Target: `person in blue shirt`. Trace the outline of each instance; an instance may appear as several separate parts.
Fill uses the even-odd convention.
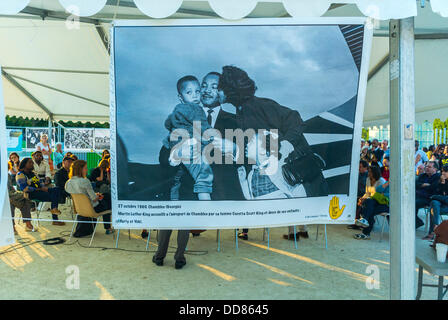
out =
[[[53,154],[54,160],[54,164],[55,168],[60,168],[62,165],[62,161],[63,163],[64,156],[62,148],[62,145],[59,141],[56,145],[56,149]]]

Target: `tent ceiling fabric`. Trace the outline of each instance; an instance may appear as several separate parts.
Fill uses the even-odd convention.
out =
[[[93,25],[83,25],[79,30],[72,30],[65,28],[64,22],[54,21],[42,21],[2,18],[0,22],[0,62],[4,71],[40,102],[51,112],[54,119],[75,120],[82,116],[88,119],[96,119],[100,121],[109,121],[109,91],[108,82],[109,56]],[[47,114],[28,98],[24,99],[21,92],[5,78],[5,107],[7,115],[37,116],[48,118]]]
[[[3,68],[5,104],[6,114],[10,115],[47,118],[51,115],[55,120],[109,121],[109,76],[108,30],[113,19],[149,19],[147,15],[141,12],[133,0],[99,0],[94,2],[105,2],[105,6],[93,16],[81,18],[78,28],[67,28],[66,19],[70,15],[62,5],[71,1],[47,0],[30,0],[27,7],[15,16],[0,6],[0,64]],[[380,14],[379,18],[415,16],[416,42],[416,98],[417,120],[432,120],[435,113],[442,114],[448,107],[448,91],[443,88],[444,80],[442,70],[448,69],[448,19],[441,17],[448,14],[448,1],[425,0],[425,8],[421,8],[421,0],[352,0],[338,1],[282,0],[272,1],[250,0],[239,11],[235,9],[243,0],[232,0],[232,13],[226,13],[226,0],[202,1],[191,1],[183,0],[179,9],[170,15],[171,19],[213,18],[224,16],[231,18],[247,16],[249,18],[303,16],[322,15],[326,17],[338,17],[374,15]],[[375,26],[364,120],[367,124],[387,122],[389,104],[388,87],[388,21],[375,20]],[[70,3],[89,4],[91,0],[74,0]],[[148,3],[164,3],[158,0],[147,0]],[[380,12],[373,10],[372,4],[381,8]],[[172,0],[173,8],[178,0]]]
[[[355,4],[364,15],[380,20],[399,19],[417,15],[417,0],[411,0],[311,0],[209,0],[198,0],[194,1],[180,0],[164,0],[163,2],[158,0],[121,0],[120,3],[126,7],[137,7],[145,14],[151,17],[160,18],[165,18],[173,14],[185,3],[193,2],[200,3],[207,3],[220,16],[227,19],[239,19],[249,15],[258,3],[279,3],[283,5],[289,14],[296,17],[307,16],[321,16],[329,9],[332,4]],[[117,4],[118,0],[58,0],[59,8],[53,3],[47,7],[47,4],[43,5],[43,1],[31,1],[31,3],[40,3],[50,10],[58,10],[61,6],[66,12],[76,13],[80,16],[90,16],[103,9],[106,5]],[[431,0],[431,6],[433,11],[443,16],[448,16],[448,4],[446,0]],[[0,14],[10,14],[16,8],[18,14],[23,6],[22,4],[30,1],[28,0],[15,1],[21,4],[14,6],[2,4],[0,6]],[[427,1],[423,0],[423,4]]]

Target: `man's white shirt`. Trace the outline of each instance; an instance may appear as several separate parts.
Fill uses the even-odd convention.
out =
[[[34,165],[34,171],[37,176],[44,176],[45,174],[45,177],[51,178],[51,173],[49,165],[47,161],[43,160],[41,162],[39,166],[33,159]]]
[[[211,127],[214,128],[220,111],[221,111],[221,107],[220,105],[213,108],[203,107],[202,107],[206,116],[207,119],[209,114],[208,111],[209,110],[213,110],[213,112],[211,114],[212,119],[211,123]]]

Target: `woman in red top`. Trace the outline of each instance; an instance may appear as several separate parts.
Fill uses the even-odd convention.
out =
[[[384,157],[383,162],[383,167],[381,169],[381,176],[387,181],[389,181],[390,174],[389,167],[389,157]]]

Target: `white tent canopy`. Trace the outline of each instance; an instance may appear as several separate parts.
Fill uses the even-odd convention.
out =
[[[61,4],[70,1],[46,0],[33,0],[17,15],[0,15],[0,63],[2,67],[6,114],[10,115],[47,118],[56,120],[109,121],[109,77],[108,30],[113,19],[149,19],[136,6],[132,0],[101,0],[107,4],[96,15],[86,18],[80,18],[79,28],[66,27],[66,20],[70,15]],[[448,1],[441,2],[433,0],[423,8],[414,0],[393,1],[402,4],[399,11],[395,5],[388,6],[389,1],[374,1],[380,6],[373,11],[372,1],[363,0],[329,1],[312,1],[314,9],[318,2],[326,3],[322,12],[310,12],[309,1],[230,1],[235,9],[242,4],[249,18],[266,17],[283,17],[304,15],[343,16],[361,16],[365,14],[385,18],[416,15],[416,122],[448,117],[448,92],[445,87],[443,70],[448,70],[448,20],[435,12],[447,13],[444,6]],[[389,104],[388,22],[375,22],[375,32],[370,67],[370,73],[364,117],[365,125],[384,124],[388,122]],[[181,7],[169,18],[211,18],[227,14],[220,1],[180,1]],[[71,3],[89,3],[89,1],[72,0]],[[301,4],[299,12],[292,2]]]

